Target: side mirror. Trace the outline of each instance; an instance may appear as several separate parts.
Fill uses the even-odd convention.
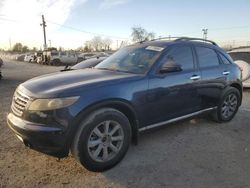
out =
[[[167,61],[168,62],[164,63],[159,72],[162,73],[179,72],[182,71],[181,65],[175,63],[171,63]]]

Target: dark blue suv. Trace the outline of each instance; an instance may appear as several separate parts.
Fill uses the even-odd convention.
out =
[[[233,62],[228,54],[211,41],[193,38],[179,38],[171,41],[160,39],[138,43],[121,49],[92,69],[79,70],[49,74],[31,79],[19,85],[15,92],[11,107],[11,111],[8,115],[8,125],[25,145],[39,151],[59,158],[67,156],[71,152],[76,159],[86,168],[93,171],[102,171],[110,168],[117,164],[124,156],[131,142],[137,143],[139,132],[204,113],[208,113],[218,122],[227,122],[233,118],[241,104],[242,94],[241,71]]]

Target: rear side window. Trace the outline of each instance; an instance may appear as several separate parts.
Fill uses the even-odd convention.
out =
[[[202,68],[216,66],[220,65],[219,64],[219,62],[218,57],[215,51],[209,48],[203,47],[195,47],[196,49],[197,54],[199,62],[199,66]]]
[[[231,63],[225,56],[220,53],[219,54],[219,55],[221,59],[223,64],[231,64]]]
[[[193,57],[192,53],[192,49],[190,47],[186,46],[182,46],[180,47],[176,47],[171,50],[170,51],[164,59],[163,61],[165,62],[170,60],[172,62],[181,65],[182,70],[189,70],[194,68]]]

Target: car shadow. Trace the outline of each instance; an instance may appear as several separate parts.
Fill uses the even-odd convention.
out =
[[[183,168],[189,169],[187,167],[193,164],[185,163],[186,158],[193,158],[193,156],[197,151],[196,147],[201,147],[197,145],[195,136],[199,135],[198,139],[207,134],[205,130],[217,125],[205,116],[194,119],[185,120],[180,122],[167,125],[147,131],[141,133],[139,139],[138,145],[132,145],[124,159],[116,166],[112,169],[103,173],[104,176],[111,181],[126,187],[159,187],[172,186],[170,187],[181,185],[181,187],[185,186],[179,182],[181,178],[191,178],[191,176],[182,175]],[[186,171],[191,174],[191,169]],[[195,152],[189,152],[193,150]]]

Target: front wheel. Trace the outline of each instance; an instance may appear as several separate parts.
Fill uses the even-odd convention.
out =
[[[72,153],[77,160],[86,168],[91,171],[103,171],[111,168],[121,161],[125,155],[127,151],[130,144],[131,136],[131,129],[129,121],[125,115],[119,111],[111,108],[104,108],[94,112],[87,117],[81,124],[77,132],[71,148]]]
[[[213,113],[213,117],[215,121],[220,122],[227,122],[233,119],[233,118],[237,112],[240,104],[241,97],[239,91],[235,88],[231,87],[227,89],[222,96],[219,102],[219,104],[216,111]]]

